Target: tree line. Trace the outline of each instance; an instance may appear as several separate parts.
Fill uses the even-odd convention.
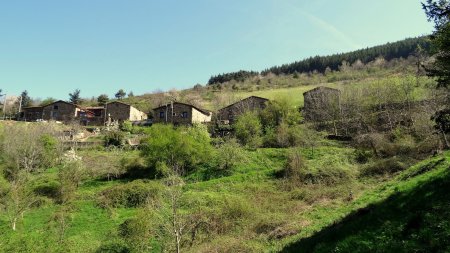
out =
[[[260,72],[252,71],[246,71],[242,70],[235,72],[225,73],[213,76],[209,79],[208,84],[209,85],[227,82],[232,80],[243,81],[247,78],[251,78],[260,74],[265,75],[272,73],[278,75],[284,74],[307,73],[317,71],[323,74],[327,69],[330,70],[337,71],[343,62],[353,63],[359,60],[364,64],[366,64],[375,60],[380,57],[388,61],[397,58],[406,58],[412,55],[416,55],[430,52],[431,46],[428,36],[421,36],[423,37],[411,38],[395,42],[345,53],[335,54],[327,56],[316,56],[291,63],[278,66],[274,66],[266,69]]]

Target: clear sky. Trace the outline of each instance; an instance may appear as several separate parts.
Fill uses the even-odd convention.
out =
[[[132,90],[135,95],[157,90],[180,89],[190,87],[197,83],[205,84],[211,75],[243,69],[259,71],[269,67],[302,59],[306,57],[344,52],[431,33],[433,24],[428,23],[418,0],[213,0],[10,0],[0,1],[0,89],[9,94],[17,94],[26,89],[32,97],[67,99],[70,92],[79,87],[82,97],[96,96],[102,93],[112,96],[119,89]]]

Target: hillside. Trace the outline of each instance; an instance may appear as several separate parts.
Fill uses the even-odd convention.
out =
[[[353,211],[348,215],[308,237],[303,238],[284,248],[282,252],[405,252],[411,252],[420,249],[421,252],[448,252],[450,248],[450,243],[448,239],[450,234],[450,199],[447,194],[450,189],[450,176],[448,152],[446,156],[429,159],[418,164],[401,174],[394,180],[371,194],[379,198],[363,208]]]
[[[173,100],[190,103],[210,110],[215,111],[242,98],[252,95],[273,99],[282,97],[291,100],[294,107],[302,107],[302,93],[318,86],[328,86],[343,89],[349,87],[357,87],[370,86],[380,82],[389,83],[408,82],[412,79],[419,78],[421,85],[429,85],[430,81],[425,75],[423,67],[417,68],[417,61],[426,64],[428,57],[419,58],[412,55],[406,58],[396,58],[389,61],[380,58],[366,64],[359,62],[354,63],[343,66],[337,71],[328,71],[324,73],[317,72],[305,73],[283,74],[277,75],[273,74],[259,75],[238,80],[231,80],[223,83],[203,86],[197,84],[194,88],[183,90],[172,90],[164,93],[158,92],[150,94],[146,94],[123,99],[124,101],[132,104],[144,111],[149,112],[155,107]]]
[[[116,127],[86,128],[75,123],[64,125],[53,122],[0,122],[0,252],[308,252],[447,252],[450,246],[449,181],[450,152],[444,150],[448,134],[445,118],[436,117],[447,103],[446,91],[436,89],[436,81],[426,76],[422,64],[426,64],[429,58],[411,54],[405,58],[381,59],[341,63],[337,70],[250,75],[244,78],[179,91],[174,90],[124,98],[126,102],[148,112],[155,106],[172,101],[186,102],[215,111],[242,98],[253,95],[271,99],[263,108],[242,111],[225,133],[217,123],[173,126],[168,124],[138,126],[126,121]],[[319,112],[321,117],[306,118],[302,93],[320,85],[340,89],[339,106],[324,103]],[[87,134],[82,140],[73,137],[82,132]]]
[[[220,252],[258,252],[265,251],[310,252],[313,248],[319,252],[327,252],[339,248],[346,252],[358,245],[359,252],[380,248],[384,251],[390,248],[418,249],[424,247],[444,249],[450,246],[447,240],[449,231],[448,196],[446,192],[450,186],[448,170],[450,163],[450,153],[427,159],[391,177],[357,177],[361,170],[353,157],[354,150],[331,142],[325,143],[312,154],[309,148],[302,149],[302,153],[307,159],[313,177],[322,178],[322,183],[308,184],[298,187],[291,184],[280,176],[286,160],[285,149],[260,149],[256,151],[245,151],[242,159],[231,172],[214,174],[207,167],[187,176],[184,196],[189,204],[184,207],[186,212],[194,212],[196,219],[207,221],[207,226],[199,230],[192,246],[185,248],[189,252],[209,252],[214,249]],[[52,188],[58,185],[58,169],[49,169],[45,173],[35,176],[33,186],[46,200],[34,208],[26,212],[16,231],[11,230],[6,214],[0,215],[0,252],[58,252],[63,249],[67,252],[111,252],[105,249],[129,248],[125,242],[150,238],[143,234],[137,234],[139,239],[123,235],[124,225],[136,219],[150,222],[152,218],[146,214],[147,210],[120,200],[120,195],[104,195],[108,192],[138,197],[144,186],[155,187],[154,183],[139,180],[135,181],[127,179],[108,181],[101,178],[86,177],[75,192],[74,199],[66,210],[52,200]],[[87,150],[79,153],[83,160],[92,165],[90,175],[100,168],[98,161],[112,165],[118,157],[138,157],[136,152],[110,152]],[[110,198],[120,205],[104,208],[104,201]],[[152,252],[159,252],[157,244],[152,244]],[[403,237],[408,244],[396,244]],[[304,238],[297,242],[291,243],[299,238]]]

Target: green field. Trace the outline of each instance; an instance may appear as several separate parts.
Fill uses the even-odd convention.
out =
[[[344,182],[332,185],[320,184],[292,188],[282,177],[277,176],[285,164],[285,149],[259,149],[255,151],[245,151],[246,160],[242,162],[228,175],[214,176],[208,175],[208,170],[200,170],[186,178],[187,184],[183,193],[189,201],[196,204],[186,211],[202,210],[202,213],[219,222],[210,235],[202,233],[192,246],[184,248],[189,252],[207,252],[215,248],[220,252],[277,252],[299,239],[313,237],[306,242],[311,247],[316,233],[359,209],[374,204],[374,216],[391,212],[385,208],[379,214],[377,205],[400,194],[408,193],[442,177],[441,187],[448,187],[448,167],[450,163],[450,153],[424,161],[397,175],[391,179],[387,178],[374,179],[357,177],[359,169],[351,157],[353,150],[349,148],[325,145],[317,149],[313,157],[308,148],[302,151],[307,158],[312,171],[323,169],[346,171],[350,177]],[[11,231],[6,215],[0,215],[0,252],[93,252],[106,243],[121,240],[118,231],[119,225],[142,212],[141,208],[123,208],[102,209],[98,203],[99,193],[114,186],[129,184],[131,181],[106,181],[95,179],[86,179],[76,191],[76,198],[71,204],[63,239],[59,241],[60,229],[54,219],[55,215],[61,207],[49,199],[40,206],[24,213],[23,218],[18,224],[17,231]],[[358,241],[343,245],[346,246],[365,242],[361,249],[371,249],[378,239],[372,239],[370,230],[362,225],[351,225],[361,232]],[[49,170],[37,176],[41,182],[50,181],[56,177],[57,170]],[[449,233],[448,219],[443,221],[433,232],[441,236],[443,232]],[[284,250],[295,252],[302,249],[304,241],[292,244]],[[387,243],[392,243],[400,235],[395,234],[387,238]],[[448,205],[448,198],[439,194],[442,205]],[[417,201],[426,201],[426,196],[416,197]],[[152,252],[158,252],[159,246],[154,244]],[[374,232],[383,229],[374,224]],[[331,246],[322,245],[319,249],[330,249]],[[96,153],[90,152],[81,154],[85,156]],[[100,156],[109,155],[101,151]],[[351,191],[353,198],[348,200]],[[408,222],[406,218],[399,222]],[[396,215],[396,208],[391,215]],[[438,222],[436,219],[427,222]]]

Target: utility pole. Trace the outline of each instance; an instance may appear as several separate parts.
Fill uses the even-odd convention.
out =
[[[22,106],[23,96],[20,96],[19,107],[18,113],[20,113],[22,109]]]

